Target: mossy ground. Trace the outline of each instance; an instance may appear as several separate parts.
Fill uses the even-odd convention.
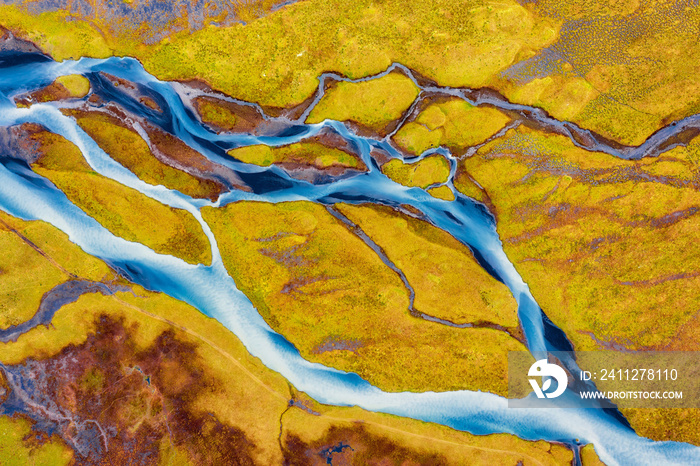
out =
[[[222,105],[215,104],[212,100],[206,99],[200,99],[197,103],[197,109],[203,122],[227,130],[231,130],[235,128],[238,121],[237,115],[226,107]]]
[[[339,0],[313,0],[291,5],[247,24],[221,28],[210,26],[196,32],[176,34],[155,45],[145,45],[135,36],[118,33],[100,22],[99,18],[66,20],[65,12],[52,12],[34,16],[13,5],[2,6],[2,25],[35,42],[59,60],[84,56],[128,55],[137,57],[160,79],[203,79],[213,87],[235,97],[275,107],[287,107],[301,103],[316,90],[318,76],[325,71],[334,71],[356,79],[383,71],[393,62],[400,62],[445,86],[492,87],[516,102],[540,106],[559,118],[566,118],[622,143],[638,144],[665,123],[700,111],[697,76],[697,21],[700,9],[671,2],[618,2],[602,8],[586,0],[571,2],[531,2],[521,5],[515,2],[434,0],[417,5],[406,0],[382,2]]]
[[[580,453],[582,466],[605,466],[603,462],[599,459],[593,444],[588,444],[581,449]]]
[[[140,58],[148,69],[163,79],[183,79],[202,78],[215,88],[242,99],[276,107],[285,107],[301,103],[316,90],[318,76],[325,71],[334,71],[353,78],[366,76],[384,71],[392,62],[400,62],[445,85],[480,87],[518,58],[535,52],[555,39],[555,21],[538,19],[515,1],[472,1],[468,3],[438,0],[417,4],[405,0],[384,2],[337,0],[319,0],[289,5],[275,13],[242,25],[220,28],[211,26],[196,32],[175,35],[154,46],[141,45],[136,37],[107,34],[96,17],[92,22],[72,21],[81,27],[67,27],[64,13],[47,13],[35,18],[12,6],[3,7],[3,25],[36,41],[57,59],[81,56],[130,55]]]
[[[482,188],[476,184],[466,171],[458,167],[453,180],[454,187],[462,194],[485,204],[489,205],[490,201],[488,196]]]
[[[337,82],[326,91],[323,97],[313,109],[306,120],[307,123],[317,123],[327,119],[339,121],[353,121],[380,133],[389,124],[400,118],[404,112],[408,109],[418,96],[419,90],[410,78],[398,72],[393,72],[383,77],[364,82],[353,83],[347,82]]]
[[[501,79],[494,82],[511,100],[543,107],[556,118],[574,121],[607,137],[626,144],[638,145],[657,129],[673,120],[698,112],[700,108],[696,75],[699,69],[696,58],[700,46],[697,41],[699,9],[686,3],[650,0],[601,3],[596,5],[588,0],[578,0],[569,2],[546,1],[526,4],[526,8],[537,17],[561,21],[558,39],[546,53],[540,53],[505,74],[510,80]]]
[[[348,461],[340,464],[372,464],[373,459],[380,464],[461,464],[490,466],[495,464],[550,465],[569,464],[573,459],[572,451],[561,445],[553,445],[543,441],[528,442],[513,436],[503,434],[476,436],[450,429],[446,427],[378,413],[367,412],[358,408],[343,408],[324,406],[314,402],[302,393],[296,393],[298,400],[321,415],[317,416],[302,410],[291,410],[284,415],[283,439],[287,441],[287,449],[296,445],[291,440],[303,443],[306,463],[297,461],[290,464],[326,464],[326,458],[319,454],[324,447],[337,445],[337,441],[350,433],[351,437],[344,439],[352,448],[332,456],[333,464]],[[320,456],[317,462],[313,462],[316,456]]]
[[[0,328],[4,329],[19,324],[28,320],[35,314],[45,293],[68,278],[62,271],[54,267],[41,255],[19,237],[0,224],[0,246],[5,252],[0,259],[1,280],[0,285]]]
[[[85,97],[90,92],[90,85],[89,80],[81,75],[66,75],[58,78],[52,83],[45,87],[31,92],[15,96],[14,100],[17,107],[29,107],[35,102],[47,102],[58,101],[68,99],[76,99]]]
[[[325,146],[315,142],[301,142],[284,146],[274,147],[263,145],[254,145],[233,149],[227,154],[243,162],[261,166],[268,166],[275,163],[296,164],[303,166],[311,166],[321,169],[335,167],[365,169],[364,164],[357,156],[341,150]]]
[[[473,157],[463,161],[461,167],[485,189],[493,206],[505,251],[550,319],[565,332],[577,350],[609,349],[650,350],[698,350],[700,327],[697,310],[700,306],[700,263],[695,239],[699,230],[700,176],[692,154],[698,143],[693,140],[687,148],[679,148],[657,157],[628,162],[605,154],[588,152],[574,146],[568,139],[521,128],[487,145]],[[697,435],[676,429],[673,439],[698,442]],[[656,435],[667,431],[669,424],[657,430],[643,422],[638,426]]]
[[[621,412],[640,436],[660,441],[669,440],[688,442],[696,445],[700,444],[700,436],[698,432],[700,421],[696,408],[622,408]]]
[[[88,79],[81,75],[65,75],[56,79],[55,82],[62,85],[68,92],[72,98],[81,98],[87,95],[90,90],[90,83]]]
[[[78,275],[97,281],[111,275],[110,270],[100,261],[86,255],[76,246],[68,240],[67,236],[43,222],[27,222],[13,218],[0,211],[0,249],[5,252],[0,256],[0,328],[6,328],[13,325],[17,325],[30,319],[38,309],[43,295],[57,285],[71,278],[71,274]],[[56,256],[65,264],[65,268],[58,266],[51,258]],[[47,255],[42,254],[30,245],[28,241]]]
[[[10,417],[6,416],[0,416],[0,461],[6,466],[45,465],[60,466],[74,464],[74,453],[56,434],[48,440],[47,436],[31,431],[32,423],[19,416]]]
[[[338,437],[338,426],[342,429],[340,440],[357,447],[357,452],[394,462],[436,457],[446,459],[440,464],[463,464],[466,457],[478,464],[493,464],[520,460],[525,464],[558,464],[571,460],[572,453],[562,446],[539,442],[529,442],[510,435],[477,436],[428,423],[351,408],[328,407],[318,404],[290,388],[285,380],[249,354],[239,340],[219,323],[171,297],[133,286],[133,292],[119,292],[112,296],[89,293],[57,311],[50,327],[39,326],[20,336],[16,342],[0,344],[0,362],[11,366],[30,358],[49,369],[58,363],[63,370],[47,373],[52,379],[51,389],[59,394],[54,400],[65,412],[91,416],[104,427],[115,428],[108,436],[109,458],[126,462],[142,459],[145,452],[161,463],[198,464],[209,461],[239,461],[257,464],[309,464],[305,453],[319,449],[318,439]],[[33,423],[18,417],[0,417],[0,463],[5,464],[69,464],[80,458],[60,438],[40,435],[30,429]],[[56,248],[58,265],[81,274],[96,260],[74,247],[74,255],[66,255],[71,249],[51,241],[46,244]],[[58,230],[41,222],[26,222],[33,242],[65,237]],[[311,227],[307,218],[299,218],[297,224]],[[8,217],[4,219],[20,225],[20,220]]]
[[[380,246],[390,260],[403,272],[416,293],[414,306],[420,312],[456,323],[492,322],[504,327],[518,327],[517,305],[506,286],[492,278],[475,260],[468,248],[446,233],[427,223],[397,213],[390,208],[374,206],[337,205],[338,210],[355,223]]]
[[[197,178],[181,170],[174,168],[159,161],[152,153],[148,145],[138,133],[119,124],[116,119],[105,114],[77,112],[75,114],[77,123],[101,148],[115,160],[127,168],[144,181],[153,185],[162,185],[170,189],[178,190],[184,194],[197,198],[215,198],[220,193],[220,188],[215,182]]]
[[[317,85],[316,77],[325,71],[335,71],[352,78],[367,76],[383,71],[393,62],[400,62],[443,84],[457,86],[482,86],[494,74],[508,66],[524,50],[536,50],[555,38],[551,21],[539,22],[515,2],[488,2],[476,1],[465,4],[447,1],[433,1],[419,4],[403,1],[382,2],[331,0],[321,2],[301,2],[242,27],[205,29],[189,36],[178,37],[144,54],[143,58],[149,69],[170,79],[187,76],[199,76],[228,94],[267,105],[282,107],[300,103],[313,93]],[[231,62],[238,65],[236,73],[229,73]],[[222,46],[235,42],[239,47]],[[494,31],[487,36],[482,33],[487,30]]]
[[[484,107],[475,107],[461,99],[452,99],[445,102],[432,104],[419,113],[415,119],[404,124],[393,137],[394,141],[405,150],[416,155],[422,154],[425,150],[441,146],[448,147],[456,155],[468,148],[484,141],[501,129],[509,122],[510,118],[494,108]]]
[[[443,186],[434,187],[427,190],[428,193],[437,198],[448,201],[453,201],[455,198],[455,196],[451,189],[447,186],[443,185]]]
[[[633,348],[670,346],[696,350],[693,338],[677,341],[678,332],[693,321],[693,304],[700,296],[683,290],[692,290],[695,279],[693,233],[698,227],[694,209],[700,202],[695,186],[697,171],[688,157],[679,153],[667,153],[656,159],[625,161],[603,154],[585,152],[564,138],[521,129],[485,147],[474,157],[464,161],[463,168],[485,188],[493,203],[505,249],[550,317],[563,328],[579,349],[600,348],[591,335],[604,342],[615,342]],[[648,177],[663,168],[665,176]]]
[[[373,251],[321,206],[306,202],[271,204],[256,202],[238,202],[221,209],[203,208],[203,215],[216,235],[224,262],[240,289],[248,296],[269,324],[292,342],[305,358],[347,371],[355,372],[375,385],[390,391],[476,389],[502,394],[506,392],[506,355],[508,350],[525,349],[517,340],[500,331],[472,328],[459,329],[422,320],[411,316],[408,309],[408,293],[398,276],[385,266]],[[508,302],[507,298],[494,288],[492,299]],[[513,322],[507,312],[499,318],[487,311],[488,317]],[[469,311],[445,310],[457,319],[463,311],[471,318]],[[428,304],[432,298],[423,296]]]
[[[261,112],[257,108],[209,96],[200,96],[193,99],[192,104],[202,122],[217,132],[241,132],[248,133],[255,132],[260,124],[264,123],[264,118]]]
[[[405,163],[398,159],[391,160],[381,167],[383,173],[396,182],[405,186],[425,188],[434,184],[446,182],[449,176],[450,168],[448,161],[442,155],[434,154],[412,163]]]
[[[67,12],[60,11],[54,12],[48,12],[37,15],[30,14],[24,9],[15,5],[3,5],[0,16],[2,25],[6,28],[20,33],[20,36],[36,43],[46,52],[57,60],[76,59],[86,56],[97,58],[106,58],[114,54],[114,48],[107,44],[107,39],[101,33],[98,27],[88,21],[71,21]]]
[[[60,136],[46,132],[34,136],[41,146],[42,156],[34,165],[34,171],[50,180],[75,204],[116,235],[130,241],[139,242],[162,254],[170,254],[192,263],[211,263],[211,250],[207,239],[198,222],[189,212],[168,207],[134,190],[102,176],[92,171],[77,147]]]

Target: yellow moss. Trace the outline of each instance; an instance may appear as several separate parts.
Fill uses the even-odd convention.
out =
[[[697,168],[691,163],[678,163],[678,159],[670,160],[659,159],[659,161],[644,168],[644,171],[652,175],[663,177],[671,177],[689,181],[693,180],[697,175]]]
[[[690,443],[696,445],[700,444],[700,416],[695,408],[620,408],[621,412],[634,428],[638,435],[654,440],[661,441],[670,440]],[[596,465],[595,461],[591,464]]]
[[[183,465],[184,466],[196,466],[196,463],[194,462],[187,456],[186,447],[178,448],[174,446],[167,439],[162,439],[159,448],[159,466]]]
[[[359,83],[339,82],[333,87],[329,89],[307,117],[307,123],[317,123],[327,119],[342,121],[350,120],[379,131],[392,121],[399,119],[415,100],[418,96],[419,90],[412,80],[401,73],[393,72],[381,78]]]
[[[71,273],[94,280],[100,280],[111,272],[102,262],[90,257],[68,240],[67,236],[42,221],[26,222],[0,212],[0,247],[4,252],[0,258],[0,328],[17,325],[30,319],[38,310],[42,296],[55,286],[69,279]],[[27,243],[28,240],[46,255],[42,254]]]
[[[0,9],[0,21],[3,26],[16,32],[21,36],[36,43],[56,60],[61,61],[68,59],[78,59],[83,56],[98,58],[105,58],[111,56],[114,52],[98,29],[87,21],[71,21],[67,12],[63,11],[47,12],[37,15],[32,15],[14,5],[3,5]]]
[[[147,144],[138,133],[116,124],[112,118],[102,114],[90,114],[86,116],[79,116],[76,120],[83,130],[108,154],[115,160],[130,170],[141,179],[147,183],[154,185],[163,185],[167,188],[177,190],[189,196],[200,198],[208,198],[215,197],[220,190],[213,181],[199,179],[185,172],[169,166],[156,159]]]
[[[267,146],[262,144],[242,147],[230,150],[228,154],[243,162],[263,166],[268,166],[274,163],[291,163],[303,165],[309,165],[319,168],[325,168],[336,166],[350,168],[364,168],[364,164],[355,156],[344,151],[326,146],[315,142],[301,142],[284,146],[274,147]]]
[[[87,95],[90,90],[90,84],[89,80],[81,75],[65,75],[56,79],[55,82],[62,85],[67,90],[71,97],[76,98],[81,98]]]
[[[515,89],[507,95],[510,100],[529,105],[541,107],[554,117],[560,120],[572,120],[583,110],[585,106],[599,95],[598,91],[589,83],[585,79],[578,77],[563,78],[558,76],[553,77],[548,76],[544,78],[535,79],[524,85]]]
[[[487,197],[482,189],[474,183],[474,182],[462,167],[462,164],[458,168],[453,181],[455,188],[461,193],[471,198],[481,202],[486,202]]]
[[[34,170],[39,174],[51,180],[70,200],[113,233],[129,241],[139,242],[162,254],[170,254],[192,263],[209,263],[211,259],[211,251],[207,240],[197,220],[188,212],[166,206],[134,190],[93,172],[83,158],[78,148],[60,136],[49,133],[42,133],[35,139],[41,143],[43,155],[34,165]]]
[[[225,129],[233,128],[237,121],[237,116],[231,111],[222,105],[218,105],[206,99],[199,99],[197,107],[203,122],[212,124]]]
[[[533,79],[529,82],[514,89],[508,94],[508,98],[517,102],[529,105],[533,105],[537,103],[542,103],[542,95],[545,94],[556,91],[557,87],[555,83],[554,78],[550,76],[546,76],[546,77]]]
[[[448,161],[442,156],[438,154],[434,154],[414,163],[405,163],[398,159],[391,160],[382,166],[382,172],[396,182],[409,187],[416,187],[425,188],[433,184],[446,182],[449,176],[450,169]]]
[[[591,101],[587,107],[572,120],[584,128],[593,130],[607,138],[626,144],[635,146],[643,143],[652,133],[661,128],[664,119],[654,114],[647,113],[622,105],[604,95]]]
[[[74,463],[73,452],[57,435],[50,436],[50,441],[40,444],[31,440],[37,435],[32,429],[31,421],[18,417],[10,417],[6,416],[0,416],[0,463],[6,466],[45,465],[66,465]]]
[[[403,271],[416,293],[414,306],[420,312],[457,323],[491,322],[506,327],[518,327],[517,304],[506,286],[492,278],[475,260],[468,248],[446,233],[427,223],[396,213],[391,208],[338,205],[338,209],[355,223],[378,244],[396,266]]]
[[[225,425],[240,429],[256,447],[252,452],[255,464],[279,464],[283,462],[278,436],[291,433],[306,441],[311,441],[323,434],[323,430],[336,423],[352,426],[360,422],[373,434],[419,454],[434,453],[445,456],[452,462],[458,463],[465,457],[484,462],[522,460],[526,465],[536,460],[541,464],[570,461],[571,455],[561,446],[525,441],[511,435],[477,436],[430,423],[368,412],[355,408],[324,407],[296,393],[295,398],[309,405],[322,416],[312,416],[298,408],[289,406],[290,388],[281,376],[263,366],[259,359],[250,355],[240,341],[217,321],[205,316],[190,306],[160,293],[150,292],[132,284],[133,292],[119,292],[112,296],[85,294],[75,302],[62,307],[56,313],[49,327],[40,326],[20,336],[16,342],[0,343],[0,361],[4,364],[19,364],[29,357],[36,360],[54,357],[70,345],[79,346],[98,331],[98,317],[104,315],[122,323],[135,347],[124,349],[128,355],[152,348],[158,337],[166,330],[174,332],[174,338],[193,345],[197,357],[192,360],[204,380],[214,383],[186,403],[197,413],[210,413]],[[69,464],[73,462],[71,450],[57,437],[39,447],[25,443],[32,424],[22,419],[0,416],[0,460],[5,464]],[[188,451],[167,442],[160,445],[160,462],[167,465],[170,460],[184,465],[190,462]],[[289,225],[302,234],[311,234],[320,222],[313,216],[299,212],[287,219]],[[48,237],[61,238],[62,234],[56,229],[41,222],[28,222],[27,229],[49,230]],[[458,344],[464,347],[464,339],[470,340],[473,335],[461,333]],[[447,361],[444,371],[461,370]],[[426,332],[418,331],[414,339]]]
[[[275,153],[271,147],[263,144],[247,146],[233,149],[228,152],[229,155],[243,162],[261,166],[268,166],[278,161]]]
[[[417,155],[430,148],[440,146],[446,146],[457,152],[482,142],[503,128],[509,122],[509,117],[494,108],[482,107],[475,107],[461,99],[451,99],[446,102],[430,105],[418,115],[415,121],[404,125],[393,138],[402,148]]]
[[[598,457],[593,444],[587,444],[581,449],[580,453],[582,466],[606,466]]]
[[[43,88],[19,95],[15,97],[15,104],[20,108],[26,108],[35,102],[50,102],[71,99],[82,98],[86,96],[90,90],[90,84],[88,79],[80,75],[66,75],[59,77],[51,84]]]
[[[700,111],[700,102],[697,97],[700,85],[694,78],[699,69],[694,57],[698,55],[697,27],[700,11],[697,6],[680,8],[672,2],[647,2],[640,9],[638,0],[610,2],[593,2],[589,0],[562,2],[548,0],[525,5],[534,16],[563,20],[561,34],[553,48],[560,59],[555,61],[550,54],[543,54],[522,65],[515,81],[497,80],[491,84],[516,102],[540,105],[558,118],[565,118],[625,144],[638,145],[657,129],[671,121]],[[547,76],[541,76],[542,69],[548,69]]]
[[[438,108],[445,114],[446,120],[444,127],[445,133],[442,143],[450,147],[463,148],[482,142],[504,127],[509,120],[507,116],[495,109],[486,107],[474,107],[462,100],[456,99],[442,104],[438,104]]]
[[[492,87],[521,102],[535,102],[560,117],[571,116],[573,121],[624,143],[638,144],[665,122],[700,112],[700,84],[696,83],[698,45],[695,28],[700,10],[695,6],[679,12],[670,2],[639,9],[635,0],[593,5],[591,1],[530,3],[520,5],[516,2],[430,0],[419,5],[403,0],[374,3],[369,0],[315,0],[289,6],[246,24],[222,28],[210,26],[191,34],[188,29],[151,46],[138,43],[137,37],[110,30],[95,19],[67,21],[67,13],[55,12],[32,16],[15,6],[1,6],[2,23],[21,36],[33,40],[59,59],[82,56],[130,55],[139,58],[149,70],[162,79],[203,79],[215,88],[242,99],[280,108],[301,103],[315,91],[320,73],[330,70],[355,78],[382,72],[393,62],[400,62],[445,86]],[[547,76],[539,76],[539,59],[524,63],[523,79],[505,80],[500,73],[512,65],[537,56],[537,52],[557,40],[557,51],[566,61],[555,62]],[[585,20],[572,30],[560,31],[563,17],[568,21]],[[543,80],[530,87],[531,77]]]
[[[503,332],[474,328],[458,329],[414,318],[408,313],[408,294],[398,276],[385,266],[372,250],[320,206],[305,202],[270,204],[255,202],[237,202],[222,209],[204,208],[202,213],[216,235],[225,265],[239,287],[251,300],[268,323],[292,342],[305,358],[344,370],[355,372],[385,390],[446,390],[471,387],[502,394],[506,391],[506,351],[523,349],[521,344]],[[346,349],[332,350],[333,342],[348,345]]]
[[[276,13],[249,23],[225,28],[210,27],[192,34],[183,34],[150,49],[127,49],[125,53],[138,54],[148,69],[163,79],[185,79],[197,76],[230,95],[267,105],[282,107],[300,103],[315,91],[321,72],[331,70],[353,78],[363,77],[383,71],[393,62],[400,62],[445,85],[479,87],[512,63],[519,51],[540,49],[554,39],[553,20],[539,21],[514,1],[472,1],[467,3],[439,0],[417,3],[404,0],[378,3],[367,0],[318,0],[288,6]]]
[[[436,198],[449,201],[453,201],[455,198],[454,194],[451,189],[447,186],[441,186],[428,189],[427,192]]]
[[[640,5],[640,0],[612,0],[608,2],[599,2],[595,0],[574,0],[565,2],[561,2],[557,0],[541,0],[537,2],[537,10],[543,14],[554,15],[561,17],[574,18],[583,18],[588,16],[611,15],[629,15],[638,9]]]
[[[418,115],[416,121],[426,126],[429,131],[433,131],[438,128],[444,125],[447,121],[446,115],[438,105],[430,105]]]
[[[353,439],[358,450],[354,453],[356,464],[361,464],[365,448],[371,447],[374,438],[409,449],[408,457],[413,459],[419,455],[437,455],[441,464],[458,465],[464,464],[489,466],[497,464],[548,465],[556,465],[569,464],[573,459],[573,452],[564,446],[542,442],[529,442],[510,435],[500,434],[478,436],[437,425],[378,413],[368,412],[358,408],[340,408],[321,405],[311,402],[312,409],[320,413],[319,417],[294,407],[285,414],[283,437],[294,435],[305,443],[320,442],[330,429],[353,429],[372,436],[368,438],[359,435]],[[376,453],[386,453],[380,450]]]
[[[688,214],[700,204],[700,194],[682,178],[673,183],[673,172],[688,177],[688,161],[671,157],[634,161],[626,161],[576,148],[563,136],[549,136],[528,129],[519,129],[486,146],[474,157],[465,160],[462,166],[487,192],[498,216],[498,228],[505,250],[549,317],[565,331],[577,349],[593,349],[616,343],[631,348],[697,349],[697,339],[679,332],[696,321],[695,311],[700,305],[700,293],[694,292],[700,280],[691,272],[699,268],[693,235],[699,226],[697,216]],[[657,163],[670,178],[668,183],[650,181],[645,173],[653,170]]]
[[[38,309],[43,294],[68,278],[62,271],[56,268],[20,238],[0,225],[0,246],[4,252],[0,260],[0,297],[0,328],[4,329],[10,326],[17,325],[31,318]]]
[[[697,175],[700,170],[700,137],[695,137],[684,146],[678,146],[660,155],[657,160],[649,159],[649,163],[644,164],[644,170],[653,175],[678,178],[690,181],[697,177]],[[643,158],[642,162],[647,161]]]
[[[413,154],[419,155],[428,149],[435,148],[441,145],[443,138],[443,130],[438,128],[433,131],[424,125],[419,124],[415,122],[407,122],[393,137],[394,141],[402,148],[406,151]]]

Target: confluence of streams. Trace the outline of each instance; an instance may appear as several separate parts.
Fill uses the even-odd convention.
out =
[[[390,206],[409,205],[420,211],[428,221],[468,245],[484,268],[507,285],[517,302],[519,317],[532,355],[542,357],[549,351],[571,349],[561,347],[566,338],[559,329],[544,325],[541,310],[502,249],[491,215],[479,204],[456,191],[452,183],[457,160],[445,148],[432,149],[410,163],[437,151],[449,158],[452,168],[448,184],[457,198],[450,202],[434,198],[421,189],[401,186],[384,176],[370,155],[372,147],[381,148],[395,158],[403,158],[387,137],[381,140],[358,136],[336,120],[312,125],[302,124],[308,112],[322,97],[325,78],[347,79],[330,74],[322,75],[318,93],[311,107],[295,121],[280,121],[287,129],[274,136],[215,134],[199,124],[186,102],[198,93],[177,83],[161,82],[149,74],[132,58],[86,59],[59,63],[30,57],[0,71],[0,126],[34,122],[76,144],[93,170],[166,205],[190,211],[200,223],[212,246],[212,266],[192,265],[171,256],[160,255],[145,246],[115,236],[73,204],[55,186],[12,158],[0,158],[0,209],[26,220],[44,220],[68,234],[71,240],[88,253],[102,259],[136,283],[183,300],[222,323],[240,339],[251,354],[319,402],[343,406],[357,405],[365,409],[434,422],[476,434],[509,433],[529,440],[592,443],[605,464],[700,464],[700,448],[680,442],[656,442],[640,437],[617,414],[601,409],[509,409],[505,398],[489,393],[468,391],[411,393],[385,393],[358,376],[306,361],[286,339],[272,330],[226,272],[213,234],[199,212],[204,205],[217,207],[240,200],[276,202],[304,200],[330,205],[337,202],[382,204]],[[214,201],[195,199],[164,187],[148,185],[103,152],[91,138],[53,104],[36,104],[27,109],[16,107],[11,99],[16,94],[45,86],[61,75],[78,74],[88,76],[95,92],[168,131],[215,162],[235,170],[254,192],[232,190]],[[262,167],[245,164],[226,156],[227,149],[254,144],[286,145],[316,134],[324,128],[330,128],[356,148],[369,172],[317,185],[293,179],[276,166]],[[547,116],[541,109],[512,104],[497,96],[466,89],[420,86],[423,92],[435,92],[460,97],[476,105],[486,104],[514,112],[548,130],[566,135],[580,147],[605,152],[628,159],[656,153],[671,136],[692,127],[700,127],[700,115],[691,116],[657,132],[638,148],[613,147],[603,139],[568,122],[560,122]],[[137,84],[141,90],[155,100],[164,112],[156,113],[115,88],[108,89],[96,73],[105,72]],[[409,69],[395,63],[386,71],[360,81],[381,77],[398,68],[416,81]],[[568,391],[559,399],[575,403],[574,394]],[[568,361],[569,369],[577,370],[574,361]]]

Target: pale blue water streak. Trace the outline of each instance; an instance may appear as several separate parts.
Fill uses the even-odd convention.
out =
[[[603,460],[610,464],[687,464],[700,462],[700,451],[694,446],[672,442],[654,442],[639,437],[600,410],[508,409],[506,399],[488,393],[464,391],[441,393],[385,393],[357,376],[305,361],[291,344],[271,330],[226,272],[221,262],[213,235],[199,214],[199,208],[210,203],[204,200],[193,200],[179,193],[144,183],[111,159],[71,120],[48,104],[36,105],[29,109],[15,109],[6,99],[0,109],[0,125],[29,121],[40,123],[77,144],[94,170],[116,180],[168,205],[188,209],[201,222],[211,243],[214,258],[212,266],[193,266],[173,257],[159,255],[142,245],[128,242],[114,236],[72,204],[65,196],[40,177],[20,165],[0,166],[0,208],[23,219],[42,219],[58,227],[87,252],[103,259],[124,271],[136,282],[188,302],[221,322],[238,336],[249,351],[268,367],[280,373],[296,387],[321,402],[339,405],[357,405],[370,410],[391,413],[439,423],[478,434],[506,432],[528,439],[592,442]],[[415,188],[411,189],[393,183],[376,170],[366,174],[320,186],[296,182],[293,188],[262,195],[235,191],[222,197],[216,205],[243,199],[277,202],[304,199],[328,202],[345,194],[360,194],[388,204],[410,204],[424,212],[434,223],[465,243],[475,246],[504,280],[520,304],[519,313],[532,351],[540,352],[546,349],[538,306],[503,251],[490,218],[462,196],[457,202],[440,201]],[[251,136],[215,136],[190,119],[173,88],[145,73],[135,60],[110,59],[33,65],[30,70],[15,73],[0,71],[0,90],[5,94],[16,90],[12,82],[24,82],[24,89],[50,82],[60,74],[101,70],[147,85],[164,96],[170,105],[178,136],[216,161],[236,169],[263,170],[220,157],[201,148],[190,135],[210,139],[227,140],[238,145],[257,143],[284,144],[298,140],[300,136],[283,138],[258,138]],[[356,142],[369,167],[369,146],[382,143],[355,137],[338,123],[328,122],[337,131]],[[312,135],[323,125],[309,126]],[[23,77],[31,71],[32,79]]]

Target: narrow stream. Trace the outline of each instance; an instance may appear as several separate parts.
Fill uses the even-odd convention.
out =
[[[357,376],[304,360],[289,342],[269,327],[225,270],[213,234],[198,210],[205,205],[221,206],[241,199],[276,203],[304,199],[329,206],[337,202],[358,203],[370,202],[390,206],[409,205],[421,212],[426,219],[470,247],[479,263],[492,275],[508,286],[518,304],[518,312],[530,352],[539,357],[566,344],[565,334],[550,323],[546,325],[541,310],[503,250],[491,215],[482,205],[456,192],[456,200],[449,202],[433,198],[422,189],[400,186],[383,175],[369,155],[372,147],[380,148],[393,156],[401,157],[388,141],[356,136],[339,122],[329,121],[314,125],[286,121],[287,129],[276,136],[214,135],[195,119],[180,85],[162,82],[145,72],[137,60],[112,58],[104,60],[88,59],[61,63],[25,60],[17,66],[0,68],[0,127],[33,121],[75,143],[95,171],[170,206],[185,209],[197,217],[212,245],[212,266],[192,265],[170,256],[159,255],[146,247],[114,236],[73,204],[49,182],[31,171],[24,163],[0,157],[0,209],[21,218],[45,220],[68,234],[71,240],[93,256],[100,257],[136,283],[190,303],[204,313],[217,319],[239,337],[248,350],[268,367],[280,373],[297,388],[323,403],[345,406],[357,405],[366,409],[435,422],[477,434],[505,432],[524,438],[575,443],[594,443],[601,459],[608,464],[687,464],[700,462],[700,448],[677,442],[655,442],[640,437],[609,411],[598,409],[508,409],[506,399],[489,393],[467,391],[412,393],[390,393],[379,390]],[[90,77],[94,92],[172,133],[215,162],[232,168],[254,192],[232,191],[221,196],[216,203],[192,198],[160,186],[148,185],[106,155],[70,118],[61,114],[54,104],[36,104],[28,109],[15,108],[11,96],[48,84],[61,75],[75,73]],[[370,171],[330,183],[315,185],[291,178],[280,168],[248,165],[225,156],[228,149],[252,144],[285,145],[314,135],[326,127],[334,131],[355,147]],[[151,110],[99,79],[99,70],[138,84],[163,110],[162,114]],[[680,130],[678,124],[663,134],[668,139]],[[569,392],[558,399],[571,402],[577,396]],[[631,154],[610,147],[610,151],[627,158]],[[571,123],[556,122],[570,131]],[[529,109],[536,116],[540,109]],[[691,116],[686,125],[695,124]],[[497,99],[489,105],[501,105]]]

